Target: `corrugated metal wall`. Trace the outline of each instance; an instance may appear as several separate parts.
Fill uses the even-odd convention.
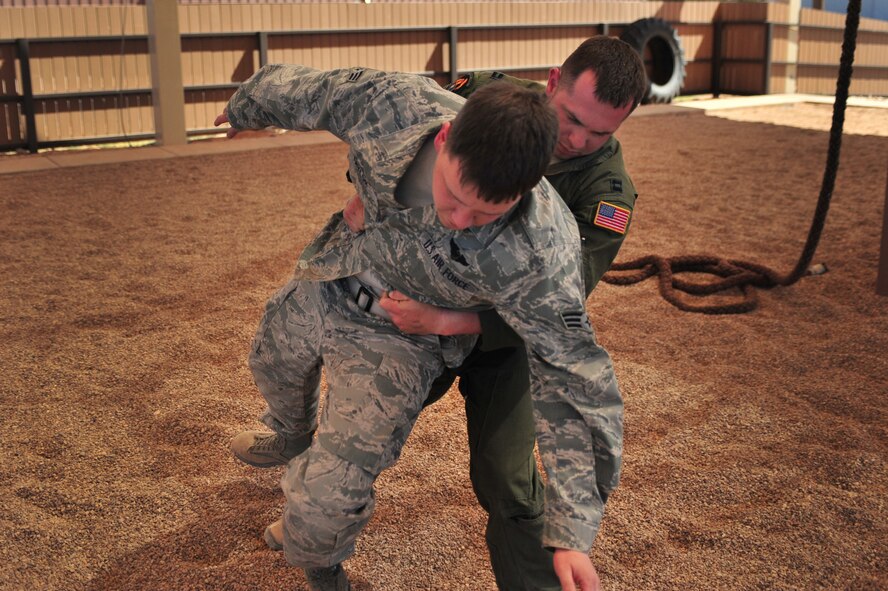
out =
[[[843,37],[845,15],[813,10],[802,10],[802,25],[799,58],[799,72],[798,91],[803,93],[834,94]],[[888,95],[888,22],[861,18],[861,25],[857,40],[851,89],[851,94],[874,95]]]
[[[773,4],[722,4],[713,1],[693,2],[454,2],[447,0],[410,3],[375,1],[369,5],[352,2],[224,3],[180,2],[183,78],[186,89],[186,124],[191,131],[207,129],[233,90],[224,86],[244,80],[260,65],[260,32],[266,32],[268,62],[299,62],[322,68],[361,65],[375,68],[427,73],[446,83],[451,69],[448,26],[458,26],[458,70],[501,68],[534,79],[544,79],[547,66],[557,65],[582,40],[599,31],[594,24],[609,23],[611,35],[619,34],[622,24],[653,15],[673,23],[680,34],[688,62],[685,93],[708,92],[711,83],[715,19],[722,22],[720,82],[723,92],[760,93],[768,84],[773,92],[782,92],[786,75],[787,7]],[[43,142],[62,142],[75,138],[151,135],[153,131],[145,8],[138,2],[112,4],[102,0],[60,0],[53,6],[26,7],[23,0],[0,0],[0,47],[0,146],[20,144],[25,138],[21,101],[11,100],[22,93],[22,71],[13,39],[28,38],[38,137]],[[797,91],[828,94],[833,92],[844,16],[803,9]],[[888,23],[863,19],[860,33],[852,94],[888,94]],[[45,41],[62,37],[101,37],[89,40]],[[770,70],[762,61],[770,54]],[[80,93],[73,97],[54,96],[65,93]],[[832,29],[804,28],[812,24]]]

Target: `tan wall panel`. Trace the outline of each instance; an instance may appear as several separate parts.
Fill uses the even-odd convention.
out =
[[[49,141],[66,140],[72,138],[95,138],[152,132],[153,128],[144,126],[144,121],[154,121],[149,96],[143,97],[125,97],[128,108],[118,109],[117,97],[107,98],[38,101],[36,122],[41,141]]]
[[[777,23],[784,23],[788,24],[792,20],[790,16],[790,8],[788,3],[771,2],[767,4],[766,17],[766,21]]]
[[[718,15],[721,3],[710,1],[703,1],[699,2],[667,3],[656,15],[671,21],[708,23],[715,19]]]
[[[786,61],[790,49],[789,39],[790,27],[785,25],[775,24],[772,28],[772,33],[771,52],[772,60],[777,62]]]
[[[722,45],[722,52],[724,56],[739,59],[763,59],[765,51],[764,47],[766,32],[764,25],[754,24],[733,24],[724,26]]]
[[[536,39],[532,42],[524,39],[528,31],[515,29],[497,30],[492,31],[484,30],[461,31],[459,45],[459,70],[507,68],[516,65],[541,66],[560,65],[566,56],[588,37],[598,32],[594,27],[574,27],[554,29],[542,29],[531,33]],[[515,54],[522,52],[527,56],[522,60],[515,59]]]
[[[801,24],[806,25],[813,25],[830,26],[839,29],[844,29],[846,16],[842,14],[818,10],[802,8],[801,13]],[[866,18],[861,18],[859,25],[860,30],[888,31],[888,21]]]
[[[857,47],[855,53],[855,64],[880,66],[888,69],[888,30],[881,32],[860,31],[858,34]],[[842,54],[839,50],[839,56]]]
[[[144,6],[125,5],[123,6],[54,6],[31,8],[0,8],[0,39],[58,37],[56,36],[118,35],[123,31],[129,34],[146,34]]]
[[[806,28],[802,27],[800,31],[799,56],[800,63],[815,63],[838,64],[841,52],[842,32],[827,30]]]
[[[190,124],[189,129],[213,129],[213,122],[216,116],[224,110],[232,91],[222,90],[214,90],[212,91],[186,91],[185,98],[186,119]]]
[[[799,92],[806,93],[831,95],[835,93],[838,74],[838,65],[830,66],[799,66]],[[888,68],[880,69],[854,70],[849,91],[850,95],[888,95]]]
[[[817,94],[830,94],[835,92],[837,72],[837,68],[819,67],[816,68],[800,66],[797,86],[799,92]]]
[[[682,90],[682,94],[696,94],[709,92],[711,85],[711,63],[691,63],[686,66],[686,76]]]
[[[769,81],[769,92],[772,94],[781,94],[787,92],[787,65],[773,64],[771,69],[771,73]]]
[[[184,86],[219,84],[246,80],[258,67],[258,45],[255,37],[226,37],[213,39],[207,38],[182,39],[182,58],[183,82]]]
[[[357,65],[379,69],[394,69],[411,72],[439,72],[445,70],[445,35],[435,32],[408,32],[380,34],[366,33],[356,35],[333,34],[277,35],[269,38],[269,63],[299,63],[322,69],[345,67]]]
[[[722,68],[720,78],[721,80],[722,92],[746,93],[757,94],[762,92],[764,70],[760,64],[724,64]]]
[[[768,4],[757,4],[745,3],[737,4],[727,3],[721,5],[718,13],[720,18],[726,21],[749,20],[766,21],[768,14]]]
[[[515,3],[493,2],[495,3],[405,4],[384,3],[362,4],[323,3],[319,4],[252,4],[234,5],[188,4],[180,5],[180,23],[183,33],[215,31],[230,22],[233,30],[281,30],[337,28],[389,28],[398,27],[500,24],[533,24],[607,22],[629,22],[646,16],[659,16],[668,20],[708,21],[718,8],[718,2],[671,3],[651,2],[565,2],[551,3],[541,2]]]
[[[18,84],[19,74],[17,65],[16,52],[15,46],[11,44],[0,44],[0,95],[12,95],[20,93],[20,89]]]
[[[24,119],[17,104],[13,103],[0,103],[0,137],[6,144],[17,144],[25,141]]]
[[[35,43],[30,46],[31,57],[30,61],[34,93],[73,92],[99,90],[117,90],[150,87],[147,45],[144,41],[129,40],[122,48],[119,41],[92,42],[86,49],[80,42],[51,43]]]
[[[713,27],[709,24],[703,25],[680,25],[676,28],[684,53],[686,60],[703,60],[712,58],[713,36]]]

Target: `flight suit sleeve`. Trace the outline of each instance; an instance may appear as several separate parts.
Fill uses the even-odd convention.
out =
[[[624,241],[630,225],[635,201],[635,193],[611,192],[591,185],[580,189],[584,198],[568,204],[575,217],[581,238],[582,270],[586,298],[590,294],[613,263]],[[625,223],[621,223],[622,217],[615,220],[611,217],[598,216],[602,203],[613,206],[617,216],[627,216]]]
[[[496,303],[501,315],[523,339],[526,344],[531,373],[531,394],[534,401],[537,437],[543,463],[548,476],[545,511],[545,525],[543,541],[546,546],[588,552],[594,542],[603,514],[605,502],[618,483],[622,456],[622,401],[609,355],[596,341],[583,305],[583,290],[579,274],[579,256],[565,256],[569,245],[565,243],[541,253],[540,257],[546,259],[539,272],[531,273],[502,294],[503,301]]]

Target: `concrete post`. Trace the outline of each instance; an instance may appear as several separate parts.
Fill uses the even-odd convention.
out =
[[[797,92],[797,76],[799,56],[799,29],[801,9],[801,0],[788,0],[789,16],[789,25],[787,43],[785,86],[785,93],[793,94]]]
[[[152,87],[152,99],[154,112],[156,140],[159,145],[181,145],[187,143],[184,103],[184,88],[182,80],[181,53],[181,43],[178,20],[178,5],[176,0],[146,0]]]

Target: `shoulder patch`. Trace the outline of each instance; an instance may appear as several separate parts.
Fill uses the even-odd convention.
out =
[[[497,80],[502,78],[506,75],[503,72],[495,71],[493,73],[492,71],[491,76],[490,76],[492,80]]]
[[[444,88],[447,90],[453,92],[457,92],[471,82],[473,74],[469,73],[461,76],[451,83]]]
[[[622,179],[611,179],[610,183],[611,185],[611,190],[616,193],[622,193],[623,189]]]
[[[569,329],[591,329],[591,325],[585,311],[581,311],[560,312],[560,315],[565,327]]]
[[[361,76],[364,73],[365,69],[356,69],[348,76],[347,81],[350,82],[356,82]]]
[[[631,215],[631,211],[625,208],[602,200],[598,205],[595,216],[592,224],[620,234],[625,234]]]

